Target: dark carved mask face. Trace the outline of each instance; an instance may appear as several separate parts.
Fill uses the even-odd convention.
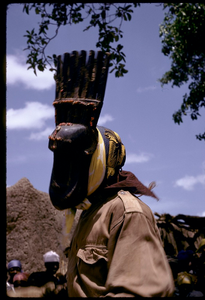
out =
[[[49,148],[54,154],[54,159],[49,191],[50,197],[53,204],[57,209],[64,209],[74,207],[83,201],[87,194],[88,174],[90,162],[97,145],[97,131],[81,124],[61,123],[56,128],[49,138]]]

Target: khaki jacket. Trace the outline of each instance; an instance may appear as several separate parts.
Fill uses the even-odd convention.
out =
[[[93,205],[86,211],[82,213],[75,231],[73,237],[68,256],[67,284],[69,297],[130,297],[141,296],[145,297],[160,296],[172,296],[174,289],[174,284],[171,270],[168,263],[161,241],[158,229],[153,214],[148,206],[136,197],[126,191],[121,190],[115,197],[97,205]]]

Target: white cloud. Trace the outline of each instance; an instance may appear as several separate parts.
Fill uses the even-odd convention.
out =
[[[54,128],[49,127],[44,130],[40,132],[31,133],[29,137],[30,140],[34,140],[39,141],[39,140],[48,139],[48,136],[53,132]]]
[[[203,175],[193,176],[187,176],[187,175],[184,177],[177,180],[174,185],[176,187],[180,187],[184,188],[184,189],[189,191],[193,190],[195,185],[199,183],[200,184],[205,185],[205,174],[201,174]]]
[[[50,89],[53,85],[54,87],[55,82],[53,78],[53,73],[47,69],[46,69],[42,72],[38,71],[36,76],[33,71],[32,69],[27,70],[28,66],[27,64],[26,66],[26,61],[25,57],[12,55],[7,55],[7,85],[23,84],[25,88],[30,89],[34,89],[39,90]]]
[[[157,89],[157,87],[155,86],[147,86],[149,87],[145,87],[143,88],[141,87],[137,88],[136,92],[137,90],[137,93],[142,93],[148,91],[149,91]]]
[[[153,155],[148,153],[143,153],[143,152],[139,154],[132,153],[126,154],[126,164],[135,163],[142,163],[147,162],[151,159]]]
[[[11,108],[7,110],[7,129],[34,129],[32,128],[38,129],[42,128],[45,124],[45,121],[50,118],[54,118],[54,109],[52,106],[38,102],[26,102],[24,108],[15,109]]]
[[[98,125],[101,126],[105,125],[106,123],[114,120],[114,119],[111,115],[107,114],[103,115],[105,116],[100,116],[98,121]]]
[[[200,217],[205,217],[205,211],[203,211],[196,214],[196,215]]]

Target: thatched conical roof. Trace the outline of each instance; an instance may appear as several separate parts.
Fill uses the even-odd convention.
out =
[[[65,273],[67,265],[67,261],[61,245],[61,237],[62,223],[64,216],[64,211],[60,211],[54,208],[47,193],[35,189],[27,178],[22,178],[15,184],[13,186],[7,187],[7,194],[6,209],[7,219],[6,242],[6,263],[13,259],[21,260],[23,271],[30,273],[45,270],[43,259],[43,255],[48,251],[52,250],[58,253],[60,257],[60,268],[61,272]]]

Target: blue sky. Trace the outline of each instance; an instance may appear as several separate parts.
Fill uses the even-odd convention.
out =
[[[124,22],[122,28],[124,38],[120,41],[124,46],[123,51],[126,55],[126,67],[129,71],[123,78],[115,78],[114,73],[108,75],[106,91],[99,124],[116,131],[120,136],[126,148],[127,158],[123,169],[133,172],[146,186],[152,181],[156,181],[156,186],[154,190],[160,199],[159,203],[153,198],[144,196],[140,198],[155,212],[176,215],[180,213],[200,216],[205,215],[205,159],[204,142],[196,140],[195,135],[204,132],[204,120],[205,112],[201,111],[201,118],[193,122],[190,117],[185,117],[183,123],[179,126],[172,121],[172,114],[181,107],[182,97],[188,90],[187,86],[172,89],[171,85],[162,88],[158,80],[170,67],[170,59],[162,54],[161,49],[162,45],[159,36],[159,26],[163,20],[164,12],[161,6],[153,4],[143,4],[136,8],[130,22]],[[23,4],[10,4],[7,11],[7,186],[11,186],[23,177],[28,178],[34,187],[42,191],[48,192],[53,160],[52,153],[48,148],[48,136],[55,128],[53,103],[55,95],[55,84],[52,73],[47,70],[36,77],[31,70],[27,70],[26,61],[26,52],[22,50],[26,47],[26,39],[22,36],[36,25],[39,20],[35,14],[28,15],[22,12]],[[79,51],[100,50],[95,47],[97,37],[97,28],[84,32],[85,24],[78,24],[61,28],[58,35],[48,47],[47,54],[61,54],[75,50]]]

